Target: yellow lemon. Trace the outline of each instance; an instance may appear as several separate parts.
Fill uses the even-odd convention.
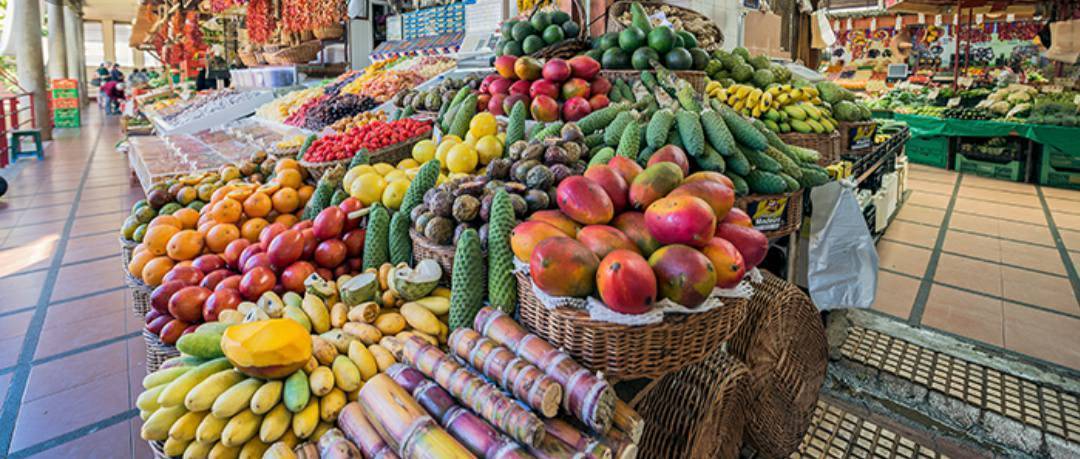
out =
[[[415,178],[419,171],[419,168],[410,168],[412,169],[407,169],[404,171],[407,177],[411,180]]]
[[[413,168],[419,167],[420,163],[414,159],[408,158],[401,161],[397,164],[397,169],[401,170],[405,170]],[[434,157],[434,148],[432,151],[432,157]]]
[[[434,141],[427,139],[416,143],[412,150],[412,158],[419,163],[424,163],[434,158],[437,146]]]
[[[396,169],[391,164],[385,163],[378,163],[373,166],[376,172],[380,175],[384,176],[389,173]]]
[[[495,135],[497,132],[497,122],[495,116],[489,112],[482,112],[475,115],[470,122],[469,133],[473,134],[475,138],[481,138],[490,135]]]
[[[381,201],[387,207],[395,210],[399,208],[409,186],[409,182],[404,180],[389,182],[382,194]]]
[[[409,179],[405,171],[399,170],[394,170],[383,177],[388,183],[396,181],[404,180],[408,181]]]
[[[436,185],[440,185],[442,184],[448,180],[448,178],[445,174],[441,173],[440,173],[437,179]]]
[[[458,143],[462,142],[462,138],[456,135],[452,134],[446,134],[448,135],[444,135],[441,139],[440,144],[444,142],[450,141],[453,142]]]
[[[448,136],[438,145],[436,152],[436,157],[441,163],[444,168],[446,167],[447,154],[451,148],[461,143],[461,140],[456,138],[456,136]]]
[[[492,160],[502,156],[503,148],[502,144],[495,135],[489,135],[481,138],[477,143],[476,149],[479,156],[479,162],[485,165],[487,164]]]
[[[475,169],[478,162],[478,156],[476,150],[471,146],[466,143],[456,145],[450,149],[447,155],[446,165],[448,170],[452,172],[461,173],[471,172]]]
[[[357,177],[352,183],[350,189],[350,195],[362,202],[365,206],[369,206],[379,201],[387,184],[386,180],[380,175],[372,172]]]
[[[366,173],[372,172],[375,170],[368,165],[361,165],[348,170],[342,180],[343,189],[347,190],[351,190],[351,185],[356,178]]]

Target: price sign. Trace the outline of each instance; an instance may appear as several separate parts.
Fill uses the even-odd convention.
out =
[[[788,198],[783,198],[771,199],[749,203],[747,207],[747,213],[751,216],[754,227],[760,231],[771,231],[779,229],[784,223]]]
[[[953,97],[948,100],[946,106],[949,107],[955,107],[959,105],[961,101],[961,97]]]
[[[929,93],[928,98],[931,99],[937,99],[940,93],[940,89],[935,88]]]

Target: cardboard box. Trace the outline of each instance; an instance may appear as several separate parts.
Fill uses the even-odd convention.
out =
[[[782,22],[781,17],[775,14],[752,11],[746,14],[744,25],[744,46],[749,51],[751,55],[764,54],[771,57],[790,59],[790,52],[781,49],[781,34]]]

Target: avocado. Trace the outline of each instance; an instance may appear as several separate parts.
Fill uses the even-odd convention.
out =
[[[671,70],[689,70],[693,64],[693,58],[690,53],[686,48],[676,47],[664,55],[664,63],[665,67]]]
[[[543,48],[546,44],[544,39],[539,36],[535,35],[531,35],[526,37],[522,44],[522,51],[526,54],[531,54],[536,52]]]
[[[553,24],[544,29],[542,36],[544,41],[548,44],[553,44],[562,41],[565,37],[564,32],[561,26]]]
[[[646,70],[651,69],[651,61],[660,61],[659,54],[655,50],[649,47],[641,47],[634,51],[631,58],[632,67],[636,70]]]
[[[673,42],[673,48],[680,47],[685,47],[684,39],[680,36],[676,33]]]
[[[683,46],[687,48],[693,48],[698,47],[698,42],[695,36],[691,33],[685,30],[681,30],[676,32],[678,36],[682,38]]]
[[[627,53],[631,53],[637,49],[645,45],[646,41],[645,33],[637,27],[632,26],[620,32],[618,38],[619,47]]]
[[[630,66],[630,61],[629,54],[618,47],[614,47],[604,51],[601,61],[603,69],[628,69]]]
[[[571,18],[569,14],[563,11],[555,11],[551,13],[550,20],[552,24],[558,25],[562,25],[570,21]]]
[[[533,27],[536,31],[540,31],[545,30],[548,26],[552,24],[551,18],[548,13],[541,11],[533,15],[530,21]]]
[[[522,47],[520,43],[516,41],[507,41],[501,50],[503,55],[518,56],[524,55]]]
[[[674,46],[675,39],[675,35],[671,28],[666,26],[660,26],[650,31],[647,37],[648,46],[660,54],[665,54],[671,50]]]
[[[584,53],[585,55],[593,59],[598,62],[601,62],[604,52],[600,49],[592,49]]]
[[[522,21],[515,24],[512,29],[512,37],[514,41],[521,42],[527,37],[536,33],[536,31],[530,23],[525,21]]]
[[[710,60],[707,52],[700,48],[695,47],[689,50],[692,57],[693,62],[692,67],[693,70],[704,70],[708,64],[709,60]]]
[[[734,55],[737,55],[743,58],[743,60],[747,60],[751,58],[751,57],[747,49],[743,47],[736,47],[730,52]]]
[[[581,30],[580,26],[576,23],[572,21],[567,21],[562,23],[561,27],[563,31],[564,36],[573,38],[578,36]]]
[[[611,48],[619,47],[619,34],[614,32],[609,32],[601,36],[599,41],[600,49],[605,51]]]
[[[503,24],[501,31],[502,38],[505,40],[513,40],[512,30],[514,26],[518,21],[514,20],[510,20]]]

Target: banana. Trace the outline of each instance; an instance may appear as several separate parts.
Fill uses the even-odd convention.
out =
[[[762,96],[760,103],[759,101],[760,105],[763,111],[768,110],[772,105],[774,99],[772,94],[767,93]]]
[[[742,111],[745,106],[746,102],[741,100],[735,103],[732,108],[737,111]]]
[[[334,375],[331,369],[325,366],[320,366],[308,376],[309,380],[309,386],[313,394],[320,397],[326,395],[334,386]]]
[[[712,80],[706,84],[706,92],[712,93],[713,91],[722,87],[719,83],[718,81]]]
[[[774,97],[780,94],[781,90],[779,86],[774,86],[769,87],[766,92],[769,94]]]
[[[283,403],[279,403],[265,415],[260,426],[259,433],[259,439],[265,443],[272,443],[280,439],[289,428],[292,420],[292,413],[287,409]]]
[[[747,98],[752,91],[751,87],[747,86],[740,86],[736,94],[738,98],[739,99],[743,99]]]
[[[279,380],[274,381],[269,381],[260,386],[253,395],[250,402],[250,409],[256,414],[263,415],[272,409],[277,405],[281,398],[283,387],[283,382]]]
[[[225,370],[232,368],[232,365],[226,358],[222,357],[208,361],[190,370],[169,383],[161,393],[158,398],[158,402],[160,406],[170,407],[183,404],[185,397],[196,385],[212,375]]]
[[[762,112],[760,106],[755,106],[751,111],[751,115],[755,118],[760,118]]]
[[[239,448],[235,447],[226,447],[223,443],[219,442],[215,443],[209,454],[209,459],[237,459],[239,455]]]
[[[143,425],[140,432],[141,437],[145,440],[151,441],[163,441],[168,437],[168,433],[172,425],[186,413],[188,412],[183,405],[173,405],[175,406],[166,407],[159,409],[152,414]]]
[[[353,340],[349,345],[348,356],[357,367],[363,380],[368,380],[375,376],[378,372],[378,368],[377,363],[373,355],[362,342]]]
[[[785,84],[781,86],[781,91],[785,92],[789,92],[793,89],[792,85],[788,84]]]
[[[137,408],[143,411],[152,412],[161,407],[158,403],[158,398],[161,392],[165,389],[166,385],[159,385],[143,391],[137,398],[136,403]]]
[[[426,308],[437,316],[447,314],[449,311],[450,305],[450,301],[448,297],[438,296],[430,296],[414,301],[417,303]]]
[[[185,397],[184,404],[189,411],[205,411],[210,409],[217,397],[234,385],[242,381],[246,378],[243,374],[234,369],[220,372],[213,375],[207,378],[194,387]]]
[[[210,442],[202,443],[196,441],[189,443],[183,453],[183,459],[206,459],[208,458],[214,443]]]
[[[776,101],[778,105],[783,106],[787,105],[790,99],[790,95],[787,93],[782,93],[776,96]]]
[[[169,437],[189,442],[195,439],[197,428],[208,413],[204,411],[202,412],[188,412],[177,420],[170,428],[168,433]]]
[[[184,452],[191,441],[189,440],[181,440],[170,436],[163,444],[163,451],[167,457],[178,457],[184,454]]]
[[[269,445],[261,441],[257,438],[253,438],[242,446],[239,456],[239,459],[261,459],[266,451],[269,449]]]
[[[153,411],[150,411],[140,410],[139,415],[140,419],[144,421],[146,421],[153,413]]]
[[[739,99],[737,93],[730,95],[726,102],[726,105],[733,106],[739,101]]]
[[[346,356],[339,355],[334,360],[331,368],[333,372],[335,383],[337,387],[346,392],[358,389],[361,383],[361,376],[358,367]]]
[[[306,439],[311,436],[318,424],[319,420],[319,399],[313,397],[305,408],[293,416],[292,421],[292,431],[299,439]]]
[[[789,93],[791,98],[795,100],[802,100],[803,92],[798,88],[794,88],[796,89],[792,89]]]
[[[211,408],[213,415],[220,418],[227,419],[235,415],[250,405],[250,401],[257,389],[261,387],[263,383],[261,380],[254,378],[249,378],[231,387],[219,396],[214,402]]]
[[[338,388],[335,388],[325,396],[321,398],[319,402],[320,414],[320,420],[331,423],[335,422],[340,412],[347,402],[347,398],[345,392]]]
[[[221,443],[228,447],[240,447],[249,440],[255,436],[259,429],[262,420],[262,416],[254,414],[251,410],[247,409],[232,417],[228,422],[221,435]]]
[[[191,366],[179,366],[165,369],[161,369],[145,376],[142,382],[144,389],[150,389],[170,382],[182,375],[192,368]]]
[[[219,440],[222,432],[230,418],[219,418],[213,415],[205,416],[197,428],[195,440],[199,443],[213,443]]]

